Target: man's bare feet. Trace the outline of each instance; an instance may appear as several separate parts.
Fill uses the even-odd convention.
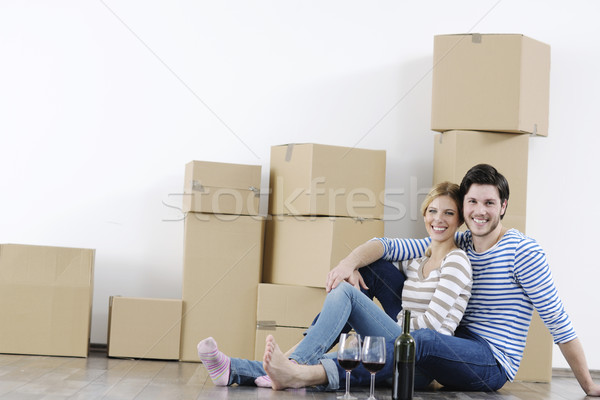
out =
[[[275,390],[282,390],[288,388],[297,388],[305,386],[296,378],[301,371],[296,370],[300,367],[296,364],[290,361],[280,349],[272,335],[268,335],[265,346],[265,350],[263,358],[263,366],[268,375],[271,379],[272,383],[272,388]]]

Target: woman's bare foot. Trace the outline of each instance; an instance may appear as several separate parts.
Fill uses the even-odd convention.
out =
[[[272,388],[275,390],[281,390],[289,388],[298,388],[328,383],[324,368],[320,364],[311,366],[299,365],[289,360],[286,356],[280,349],[272,335],[268,335],[266,340],[265,351],[263,358],[263,366],[272,382]]]
[[[288,388],[297,388],[298,381],[295,377],[295,368],[293,368],[298,366],[294,364],[283,354],[272,335],[268,335],[266,340],[264,356],[263,357],[263,366],[268,375],[271,379],[272,383],[272,388],[275,390],[282,390]]]

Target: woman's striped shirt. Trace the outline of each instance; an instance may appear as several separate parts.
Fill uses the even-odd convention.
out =
[[[577,337],[557,292],[544,252],[537,242],[514,229],[509,229],[497,244],[482,254],[474,251],[471,232],[457,233],[457,245],[467,253],[473,269],[473,284],[470,300],[460,324],[486,340],[498,361],[504,368],[508,378],[512,381],[516,374],[522,358],[533,309],[537,311],[552,335],[555,343],[566,343]],[[379,238],[384,247],[384,259],[392,261],[401,261],[421,256],[429,244],[431,239],[397,239]]]
[[[400,264],[406,277],[402,293],[402,308],[411,310],[411,330],[426,328],[432,329],[447,335],[453,335],[465,311],[470,294],[472,283],[472,271],[466,252],[457,249],[448,253],[442,261],[440,267],[431,271],[426,278],[423,274],[423,269],[429,257],[418,258],[404,261]],[[398,317],[398,322],[402,324],[402,318]]]

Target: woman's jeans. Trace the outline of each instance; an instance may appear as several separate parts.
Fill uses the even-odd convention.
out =
[[[393,364],[394,342],[401,330],[395,319],[401,305],[400,294],[397,290],[390,291],[390,287],[403,286],[404,278],[395,275],[390,266],[399,272],[392,264],[381,260],[369,266],[361,269],[361,274],[373,274],[381,286],[365,280],[368,286],[384,307],[393,303],[387,313],[382,310],[366,295],[349,284],[344,282],[328,294],[319,317],[290,357],[300,364],[314,365],[319,363],[324,367],[328,380],[327,390],[336,390],[345,385],[345,372],[336,361],[337,355],[333,353],[326,354],[331,345],[335,342],[347,322],[361,336],[383,336],[386,341],[386,366],[376,374],[376,382],[390,384],[393,374]],[[457,330],[456,336],[448,336],[429,329],[423,329],[412,332],[416,345],[416,357],[415,388],[422,389],[434,380],[447,387],[462,390],[490,391],[499,389],[506,381],[506,375],[495,359],[487,343],[479,337],[464,328]],[[260,361],[232,359],[231,366],[230,384],[253,384],[254,378],[266,374]],[[370,381],[370,373],[361,365],[351,372],[351,386],[368,386]],[[364,268],[370,269],[363,273]]]

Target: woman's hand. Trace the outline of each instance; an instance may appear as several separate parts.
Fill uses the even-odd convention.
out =
[[[352,267],[340,263],[328,273],[327,277],[326,286],[326,291],[328,292],[338,286],[341,282],[346,281],[351,284],[355,287],[360,290],[361,288],[368,289],[363,279],[358,270],[357,270]]]

